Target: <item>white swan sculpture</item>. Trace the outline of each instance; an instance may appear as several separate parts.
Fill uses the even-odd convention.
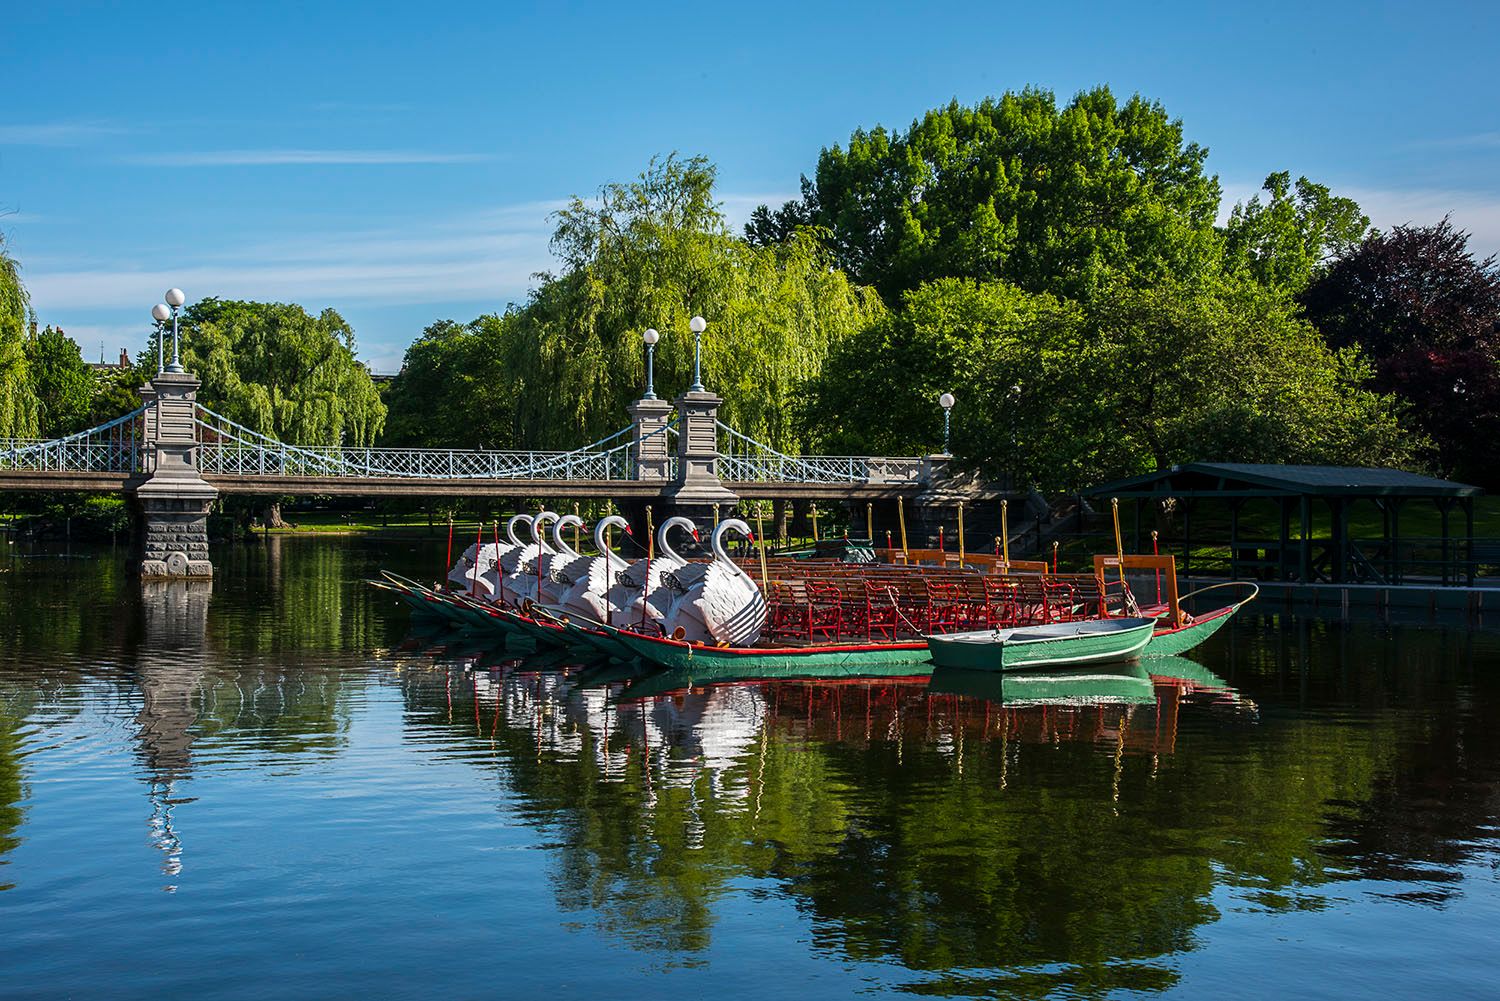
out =
[[[511,596],[504,586],[504,561],[507,554],[523,549],[525,545],[516,535],[516,528],[518,524],[530,522],[531,516],[524,514],[516,514],[507,520],[505,532],[510,544],[501,543],[497,549],[494,563],[481,574],[482,585],[488,588],[487,595],[493,600],[508,602]]]
[[[618,613],[620,625],[644,621],[659,622],[670,604],[672,595],[663,585],[663,575],[686,565],[687,561],[671,548],[668,537],[671,528],[680,527],[697,537],[696,525],[686,517],[677,516],[665,520],[658,528],[655,556],[634,561],[628,569],[618,572],[615,576],[616,583],[607,594],[607,601]]]
[[[616,573],[629,570],[630,564],[609,549],[606,534],[610,527],[619,527],[630,533],[628,521],[617,515],[611,515],[599,520],[594,531],[594,542],[599,555],[589,559],[581,569],[576,563],[569,566],[568,572],[574,575],[574,585],[560,597],[558,604],[563,614],[576,614],[595,621],[613,624],[623,621],[620,608],[610,606],[608,597],[615,584]]]
[[[559,602],[563,594],[570,590],[574,582],[574,574],[581,575],[589,559],[568,545],[563,533],[566,528],[585,525],[583,519],[577,515],[565,514],[554,523],[551,531],[554,553],[544,559],[538,602],[551,606]]]
[[[539,571],[544,576],[546,559],[554,553],[552,547],[545,542],[542,534],[547,523],[559,519],[559,514],[545,510],[530,518],[530,532],[533,541],[529,544],[505,554],[501,564],[504,571],[504,585],[511,603],[518,606],[525,600],[537,600]]]
[[[723,545],[726,532],[736,531],[751,539],[753,535],[749,525],[741,519],[725,519],[715,530],[711,539],[713,562],[688,564],[672,571],[665,583],[677,594],[664,616],[663,627],[670,636],[680,628],[686,641],[746,646],[753,644],[759,637],[767,616],[767,606],[759,587],[749,575],[727,555]]]

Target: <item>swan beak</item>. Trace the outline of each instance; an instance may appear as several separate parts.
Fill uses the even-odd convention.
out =
[[[692,533],[693,541],[701,541],[701,539],[698,530],[695,528]]]

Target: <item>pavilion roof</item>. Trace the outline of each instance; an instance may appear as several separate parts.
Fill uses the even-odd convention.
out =
[[[1272,464],[1192,462],[1098,486],[1088,492],[1092,496],[1132,498],[1157,497],[1261,497],[1265,496],[1465,498],[1483,493],[1479,487],[1401,470],[1386,468]]]

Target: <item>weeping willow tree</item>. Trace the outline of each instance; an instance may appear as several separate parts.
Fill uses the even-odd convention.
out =
[[[371,445],[383,427],[386,411],[367,369],[355,359],[353,329],[331,308],[314,317],[295,304],[222,301],[211,297],[189,307],[184,314],[182,340],[185,366],[203,380],[200,396],[206,406],[258,432],[292,445]]]
[[[0,236],[0,438],[15,437],[35,437],[38,433],[38,408],[26,358],[25,345],[31,314],[28,294],[20,279],[18,265],[7,252]]]
[[[626,406],[645,389],[643,331],[653,327],[663,334],[656,352],[656,392],[668,400],[692,383],[693,345],[687,322],[700,313],[710,324],[703,338],[703,382],[726,400],[720,417],[743,431],[786,449],[800,445],[790,417],[801,383],[819,371],[832,346],[850,336],[882,310],[874,292],[851,284],[810,237],[794,236],[780,244],[756,248],[731,233],[713,196],[715,170],[704,158],[656,159],[635,181],[605,186],[595,201],[575,200],[558,214],[552,246],[563,267],[543,279],[523,306],[460,328],[431,329],[406,356],[413,377],[398,380],[390,396],[401,434],[426,444],[572,448],[618,429],[627,422]],[[433,407],[421,388],[442,385],[475,420],[439,430],[406,419]]]

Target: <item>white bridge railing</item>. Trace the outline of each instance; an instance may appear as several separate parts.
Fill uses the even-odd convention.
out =
[[[143,407],[102,425],[57,439],[0,439],[0,470],[13,471],[117,473],[133,473],[146,471],[150,450],[145,440],[141,420],[145,411]]]
[[[199,472],[208,475],[257,475],[352,478],[455,479],[629,480],[635,478],[629,439],[607,449],[601,447],[630,433],[630,426],[574,451],[536,451],[461,450],[288,445],[245,427],[199,405],[197,414]]]
[[[721,445],[716,470],[721,480],[744,483],[791,482],[839,484],[919,484],[928,475],[927,462],[919,457],[874,457],[813,455],[793,456],[784,454],[741,433],[723,422],[715,422],[727,439],[727,447]]]

